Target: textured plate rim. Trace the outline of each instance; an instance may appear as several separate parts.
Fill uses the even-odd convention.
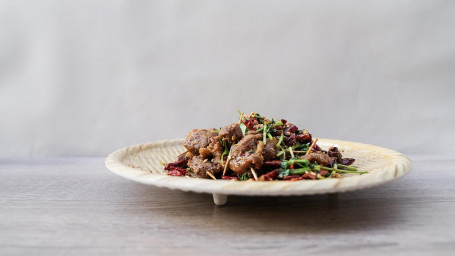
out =
[[[335,145],[345,145],[377,151],[390,158],[394,165],[381,168],[367,174],[345,177],[338,179],[314,180],[292,181],[248,181],[244,182],[221,180],[200,179],[194,178],[169,176],[161,174],[155,174],[151,172],[137,168],[130,167],[122,162],[129,153],[141,151],[146,148],[157,146],[166,147],[166,145],[174,145],[182,142],[182,139],[171,139],[151,142],[133,145],[119,149],[110,154],[105,160],[105,164],[108,169],[114,173],[120,176],[140,183],[173,189],[203,193],[231,195],[258,196],[277,196],[300,195],[322,194],[343,192],[371,187],[383,184],[399,178],[407,174],[411,169],[412,165],[410,161],[406,156],[399,152],[383,147],[355,142],[329,139],[319,139],[320,142]]]

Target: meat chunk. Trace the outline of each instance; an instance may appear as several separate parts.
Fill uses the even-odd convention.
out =
[[[207,148],[210,152],[213,157],[216,158],[220,159],[223,152],[224,148],[220,141],[215,139],[214,138]]]
[[[337,162],[337,163],[341,163],[342,161],[342,155],[339,151],[337,147],[330,147],[328,150],[327,154],[328,156],[336,158]]]
[[[207,172],[209,172],[215,175],[215,174],[220,173],[223,169],[221,165],[215,161],[206,159],[204,159],[200,156],[194,156],[193,158],[188,161],[188,165],[191,169],[196,175],[197,176],[201,178],[210,178],[207,174]]]
[[[229,168],[233,171],[238,174],[243,174],[252,167],[253,168],[260,169],[263,163],[263,158],[262,153],[264,148],[264,144],[261,139],[262,139],[262,135],[247,135],[236,144],[232,146],[230,155],[231,159],[229,163]]]
[[[312,137],[310,133],[306,130],[302,130],[302,132],[301,133],[296,135],[296,140],[300,142],[305,144],[310,143],[311,143],[312,139]]]
[[[278,153],[277,143],[277,139],[276,138],[270,139],[268,138],[266,141],[266,145],[264,146],[263,155],[264,161],[270,160],[276,158],[276,154]]]
[[[195,129],[188,133],[188,134],[183,144],[184,147],[190,152],[196,155],[197,155],[201,152],[198,151],[202,148],[206,148],[210,143],[212,139],[213,138],[217,136],[217,133],[215,129]]]
[[[316,152],[318,153],[311,153],[307,155],[301,157],[301,159],[309,159],[307,160],[311,163],[315,163],[316,161],[319,165],[326,166],[330,163],[330,158],[328,155],[321,152]]]
[[[243,136],[242,131],[239,124],[237,123],[233,123],[233,124],[226,126],[222,127],[219,133],[217,138],[219,138],[225,141],[230,145],[234,144],[232,143],[237,143]]]
[[[353,158],[343,158],[341,153],[338,149],[337,147],[330,147],[328,150],[327,154],[331,157],[332,161],[331,162],[331,166],[333,166],[332,162],[335,163],[346,165],[351,165],[356,160]]]
[[[212,156],[212,152],[207,148],[200,148],[199,150],[199,154],[203,159],[210,158],[208,157]]]

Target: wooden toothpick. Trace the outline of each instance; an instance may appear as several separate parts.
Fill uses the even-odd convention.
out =
[[[212,173],[207,171],[206,173],[213,179],[216,180],[216,178]]]
[[[229,162],[231,158],[230,155],[229,155],[226,161],[226,163],[224,167],[223,176],[226,174],[227,169]]]
[[[258,178],[257,174],[253,168],[251,166],[250,169],[256,181],[258,180]]]
[[[313,142],[305,155],[308,155],[311,151],[315,144],[318,140],[318,138],[315,138],[315,140]]]

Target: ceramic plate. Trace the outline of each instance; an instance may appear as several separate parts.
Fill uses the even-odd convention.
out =
[[[342,178],[319,180],[285,181],[239,181],[217,180],[170,176],[166,174],[161,163],[174,162],[179,154],[186,150],[182,145],[182,139],[164,141],[152,142],[130,146],[117,150],[107,157],[105,163],[108,169],[116,174],[131,180],[146,184],[182,190],[213,194],[214,204],[221,205],[225,204],[228,195],[260,196],[281,196],[318,194],[342,192],[370,187],[388,182],[403,176],[411,170],[411,163],[407,157],[396,151],[381,147],[353,142],[327,139],[319,139],[318,144],[323,150],[333,146],[337,146],[344,157],[351,157],[356,159],[354,164],[359,170],[370,172],[366,174],[342,174]]]

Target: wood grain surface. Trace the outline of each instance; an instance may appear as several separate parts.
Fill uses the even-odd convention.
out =
[[[331,254],[342,255],[455,255],[455,157],[411,156],[413,171],[402,179],[377,187],[330,196],[324,195],[293,197],[250,197],[230,196],[228,205],[215,207],[210,194],[198,194],[165,189],[136,183],[114,175],[105,168],[103,158],[69,158],[26,160],[1,160],[0,165],[0,255],[235,255],[300,255],[304,254],[321,255]]]

